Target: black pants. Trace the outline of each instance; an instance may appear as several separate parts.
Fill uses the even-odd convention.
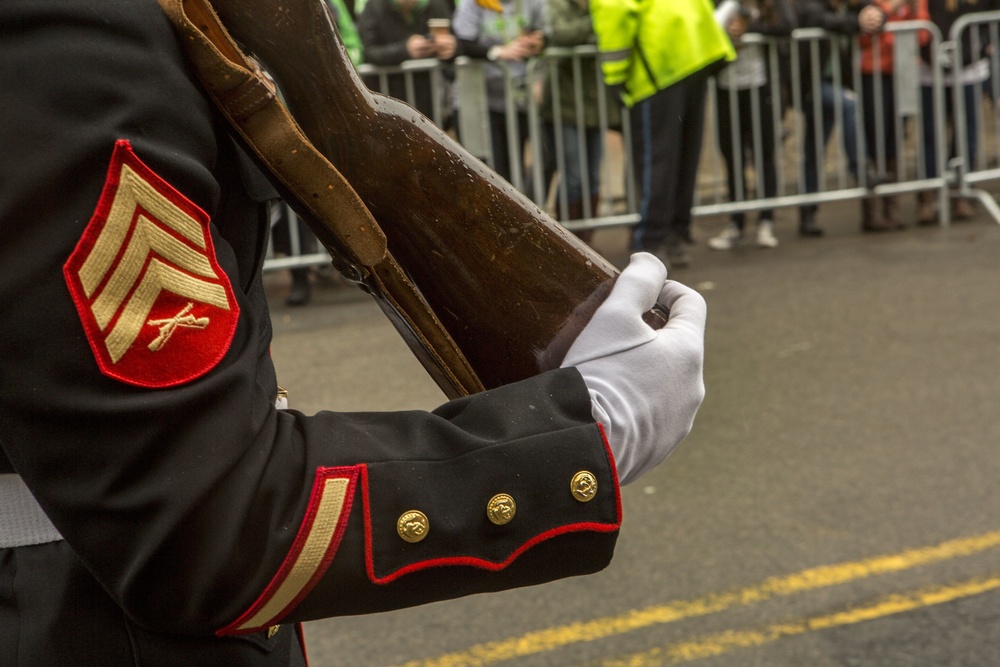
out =
[[[877,162],[881,148],[886,162],[895,163],[897,155],[897,142],[894,81],[893,74],[882,74],[879,78],[872,74],[862,74],[865,143],[869,160]]]
[[[663,241],[675,242],[689,237],[699,158],[701,152],[708,73],[698,72],[638,103],[630,109],[632,156],[641,198],[641,219],[634,232],[632,244],[634,250],[655,250]]]
[[[746,168],[759,163],[761,168],[758,173],[757,196],[771,198],[777,195],[777,182],[775,156],[775,137],[772,119],[773,107],[769,87],[765,86],[753,90],[747,89],[732,92],[719,87],[716,95],[720,148],[726,163],[730,200],[735,201],[749,199],[747,192],[750,185],[746,179]],[[738,212],[731,215],[733,223],[742,231],[745,221],[745,213]],[[760,125],[759,138],[755,139],[753,124],[755,105]],[[773,220],[773,209],[764,209],[758,213],[761,220]],[[742,197],[738,191],[738,185],[742,187]],[[737,152],[740,158],[737,164]]]

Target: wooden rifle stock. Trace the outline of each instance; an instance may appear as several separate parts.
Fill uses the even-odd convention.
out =
[[[440,354],[427,354],[425,338],[415,331],[410,318],[399,316],[399,304],[385,299],[382,287],[365,279],[365,267],[347,267],[373,294],[441,388],[451,397],[516,381],[559,366],[571,343],[609,292],[616,275],[614,267],[571,234],[422,115],[403,102],[371,92],[358,77],[343,46],[325,0],[209,0],[222,22],[243,49],[255,55],[275,80],[296,123],[320,153],[344,175],[384,232],[388,249],[466,359],[479,382],[457,382],[440,368]],[[307,220],[337,259],[338,244],[330,241],[330,220],[317,219],[301,201],[302,195],[292,192],[288,203]]]

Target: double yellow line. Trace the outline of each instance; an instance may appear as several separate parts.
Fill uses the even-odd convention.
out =
[[[991,576],[961,583],[956,585],[929,588],[906,594],[891,595],[873,604],[837,613],[810,618],[790,623],[772,625],[762,630],[738,631],[727,631],[634,654],[624,657],[605,660],[599,663],[599,667],[657,667],[720,655],[736,649],[759,646],[784,638],[815,631],[850,625],[969,597],[1000,588],[1000,576]]]
[[[1000,530],[894,554],[809,569],[794,574],[770,578],[757,585],[689,600],[679,601],[632,611],[625,614],[551,628],[500,641],[475,646],[467,650],[421,661],[411,661],[399,667],[480,667],[554,650],[562,647],[623,634],[650,627],[720,612],[733,608],[755,604],[771,599],[834,586],[878,575],[900,572],[922,566],[978,553],[1000,546]],[[906,595],[895,595],[870,606],[790,624],[772,626],[761,631],[727,632],[603,663],[605,667],[661,665],[715,655],[740,647],[756,646],[784,637],[815,630],[846,625],[965,597],[1000,588],[1000,577],[989,577],[954,586],[929,589]]]

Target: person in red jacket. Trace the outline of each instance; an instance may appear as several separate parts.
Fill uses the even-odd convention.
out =
[[[859,38],[861,53],[861,81],[863,102],[865,142],[868,160],[875,163],[876,170],[886,180],[895,180],[898,175],[898,156],[899,144],[896,134],[896,108],[893,45],[895,40],[892,32],[863,32]],[[899,217],[898,195],[887,195],[880,198],[868,197],[863,202],[862,230],[868,232],[882,232],[902,229],[906,226]],[[874,0],[872,5],[884,14],[884,23],[912,20],[930,20],[926,0]],[[921,44],[926,44],[932,36],[922,29],[917,36]]]

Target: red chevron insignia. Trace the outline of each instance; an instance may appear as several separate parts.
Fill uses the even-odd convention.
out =
[[[240,313],[229,279],[218,264],[209,231],[209,216],[140,161],[126,140],[117,141],[99,203],[81,238],[64,266],[64,275],[98,365],[105,375],[136,386],[167,387],[189,382],[211,370],[228,351]]]

